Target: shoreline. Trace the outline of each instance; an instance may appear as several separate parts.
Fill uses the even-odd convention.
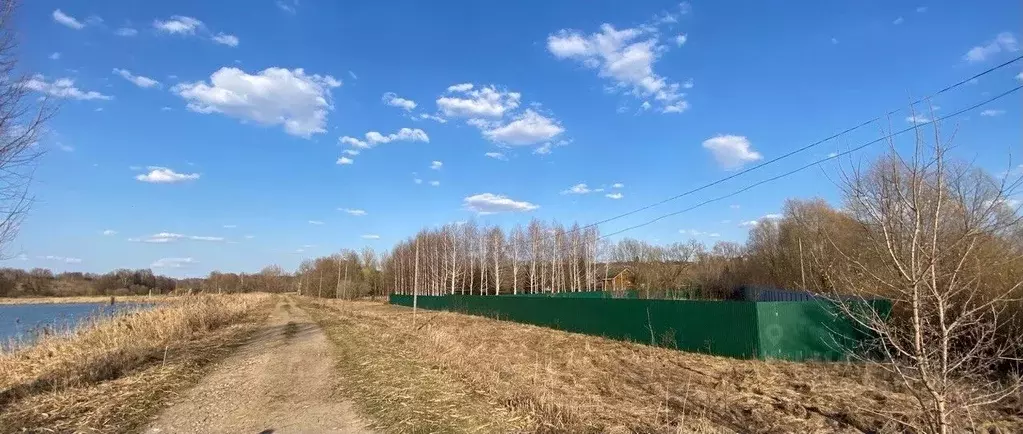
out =
[[[71,304],[75,303],[88,304],[109,304],[111,296],[71,296],[69,297],[24,297],[8,298],[0,297],[0,305],[41,304]],[[114,296],[115,303],[130,302],[166,302],[178,297],[165,295],[130,295],[128,296]]]

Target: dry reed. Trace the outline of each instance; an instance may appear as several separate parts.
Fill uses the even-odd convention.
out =
[[[126,313],[92,323],[67,336],[45,336],[33,346],[0,356],[0,432],[38,431],[53,432],[123,432],[139,428],[173,391],[198,378],[202,368],[220,356],[250,330],[257,315],[267,312],[270,296],[260,295],[205,296],[181,297],[174,302],[146,311]]]

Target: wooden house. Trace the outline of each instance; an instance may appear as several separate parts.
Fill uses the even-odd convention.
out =
[[[635,289],[635,275],[632,269],[626,266],[609,266],[606,270],[599,266],[595,271],[598,273],[597,280],[599,289],[603,291],[618,291],[622,290]]]

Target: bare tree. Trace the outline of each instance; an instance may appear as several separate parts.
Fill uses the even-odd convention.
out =
[[[857,294],[864,298],[883,297],[894,301],[891,319],[874,309],[862,309],[862,304],[840,299],[839,303],[849,316],[878,337],[878,349],[886,359],[877,365],[892,372],[903,382],[919,403],[921,418],[890,417],[920,432],[943,433],[969,431],[972,413],[1015,394],[1020,388],[1020,378],[997,374],[997,369],[1019,361],[1020,341],[1018,333],[1006,333],[1006,308],[1018,308],[1023,280],[1018,270],[1023,263],[1023,248],[1010,237],[1020,229],[1019,212],[1008,205],[1021,180],[996,179],[971,166],[947,161],[948,147],[936,126],[929,142],[918,128],[912,156],[902,158],[889,138],[890,154],[864,170],[855,167],[842,177],[846,208],[861,225],[857,235],[862,241],[857,249],[837,248],[847,267],[834,270],[830,276],[839,292]]]
[[[0,259],[8,257],[5,247],[16,237],[19,228],[32,202],[29,190],[33,169],[42,153],[36,144],[46,122],[55,111],[45,98],[41,100],[30,94],[29,80],[17,73],[17,42],[14,27],[14,15],[19,1],[8,0],[0,3]]]

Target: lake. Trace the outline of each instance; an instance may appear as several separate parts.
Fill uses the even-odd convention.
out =
[[[109,316],[117,312],[145,309],[152,306],[144,303],[117,303],[113,305],[106,303],[47,303],[45,304],[18,304],[6,305],[0,304],[0,351],[8,350],[14,344],[20,345],[30,343],[36,334],[44,328],[57,331],[59,333],[73,329],[89,319],[98,316]]]

